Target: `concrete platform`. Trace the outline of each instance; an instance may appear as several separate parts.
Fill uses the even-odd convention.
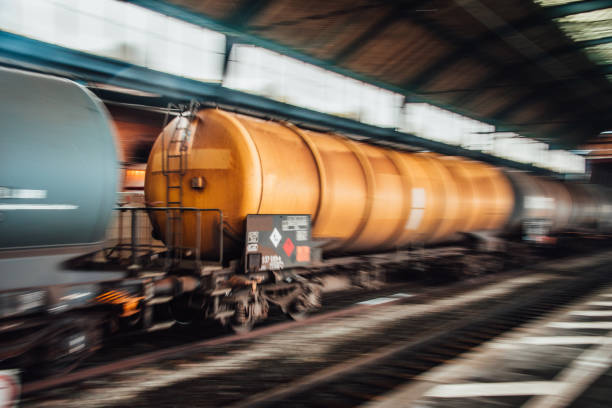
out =
[[[533,408],[548,407],[610,407],[612,394],[612,285],[599,288],[592,295],[558,312],[536,321],[484,345],[450,363],[420,375],[417,380],[365,405],[378,408],[415,406],[420,408],[515,407]]]

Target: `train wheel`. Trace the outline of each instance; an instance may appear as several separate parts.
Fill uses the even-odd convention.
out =
[[[231,329],[238,334],[243,334],[251,331],[255,323],[260,320],[267,318],[269,309],[268,302],[257,295],[255,296],[250,296],[235,303],[235,313],[230,322]]]
[[[38,373],[45,376],[54,375],[63,375],[71,371],[75,368],[85,359],[98,349],[101,343],[103,334],[99,321],[95,315],[89,316],[78,316],[58,322],[55,327],[45,338],[45,343],[38,351],[38,363],[40,364],[36,369]]]
[[[306,319],[313,311],[321,307],[321,288],[317,285],[310,284],[302,286],[302,292],[298,297],[295,302],[291,305],[287,314],[292,320],[299,321]]]
[[[255,322],[249,312],[249,305],[245,301],[236,303],[235,314],[230,324],[231,330],[238,334],[243,334],[247,333],[251,331],[253,327]]]

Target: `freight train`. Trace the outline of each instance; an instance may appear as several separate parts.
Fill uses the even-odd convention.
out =
[[[116,201],[119,163],[113,125],[103,104],[87,89],[71,81],[2,68],[0,191],[0,357],[3,366],[26,365],[41,361],[71,362],[96,346],[107,335],[122,329],[151,331],[185,320],[215,319],[237,330],[247,330],[274,306],[296,319],[319,306],[326,283],[342,281],[363,286],[377,283],[385,270],[447,259],[451,265],[469,257],[471,267],[502,257],[515,242],[551,243],[561,232],[584,231],[600,234],[612,230],[612,193],[603,187],[582,183],[566,183],[465,159],[359,142],[342,135],[308,130],[286,122],[266,120],[218,109],[190,109],[179,114],[165,127],[152,148],[146,168],[145,205],[120,207],[132,231],[128,244],[107,248],[104,238]],[[152,234],[160,245],[145,248],[136,240],[145,215]],[[132,249],[127,269],[113,263],[111,254]]]

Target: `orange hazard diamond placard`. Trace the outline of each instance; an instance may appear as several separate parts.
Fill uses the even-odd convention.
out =
[[[308,246],[297,246],[296,253],[296,261],[299,262],[310,262],[310,247]]]

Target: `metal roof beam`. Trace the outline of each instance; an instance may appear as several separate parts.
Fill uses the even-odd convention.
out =
[[[485,52],[481,51],[481,47],[473,47],[476,52],[476,59],[488,65],[497,66],[499,71],[503,70],[507,76],[515,78],[515,81],[519,83],[529,83],[529,76],[524,69],[504,70],[505,67]],[[500,123],[511,114],[522,107],[526,101],[541,96],[541,91],[547,87],[538,87],[538,89],[533,91],[504,107],[489,118],[495,123]],[[441,38],[451,44],[453,44],[453,39],[449,41],[448,36],[444,29],[441,30],[434,22],[422,22],[425,26],[438,35],[442,34]],[[480,10],[468,10],[478,18],[490,17],[499,20],[499,17],[493,14],[489,9],[481,7]],[[539,57],[537,46],[533,46],[528,39],[522,39],[524,43],[526,40],[531,46],[529,50],[523,50],[522,53],[528,58],[535,56]],[[559,87],[559,83],[555,83],[547,91],[549,95],[562,95],[563,88]],[[508,35],[518,32],[514,26],[507,24]],[[551,69],[542,60],[539,65],[547,72]],[[420,78],[423,84],[430,80],[425,75]],[[597,106],[594,101],[583,100],[585,105],[591,104]],[[404,86],[416,86],[411,81]],[[517,46],[515,41],[508,45]],[[481,6],[483,4],[476,1],[477,5]],[[558,72],[554,77],[559,77]],[[508,42],[508,40],[504,38],[504,42]],[[464,1],[458,0],[460,4]],[[481,11],[484,15],[479,15]]]
[[[582,48],[583,48],[600,45],[607,44],[612,42],[612,36],[607,36],[609,37],[604,37],[595,39],[580,41],[578,41],[575,43],[577,47]]]
[[[498,82],[502,80],[509,74],[507,73],[526,68],[523,62],[507,65],[501,70],[496,72],[492,72],[476,85],[472,89],[468,89],[469,93],[461,96],[450,103],[457,106],[463,106],[470,103],[480,95],[480,91],[489,89],[509,87],[514,85],[510,84],[501,86]],[[577,50],[577,48],[583,48],[596,45],[611,43],[612,37],[605,37],[600,39],[580,41],[574,44],[570,44],[558,47],[546,53],[542,54],[533,61],[538,62],[551,57],[558,57]],[[582,75],[593,74],[593,70],[589,70],[585,72],[579,72],[575,75],[581,76]],[[582,78],[564,78],[563,82],[578,80],[582,80]],[[606,69],[604,68],[601,73],[605,73]]]
[[[225,81],[229,65],[229,62],[233,46],[236,41],[234,36],[226,35],[225,49],[223,57],[222,73],[222,77],[223,81]]]
[[[437,35],[451,45],[456,44],[456,49],[433,66],[425,70],[415,79],[406,82],[403,86],[409,88],[418,93],[421,88],[445,71],[454,62],[465,55],[486,65],[495,67],[504,71],[505,65],[485,51],[481,42],[472,40],[462,41],[458,43],[451,33],[447,33],[445,29],[430,21],[417,20],[427,29]],[[463,7],[477,19],[482,20],[484,25],[488,27],[485,20],[493,20],[505,23],[496,25],[502,28],[490,28],[487,37],[506,42],[513,48],[517,47],[517,42],[511,42],[506,37],[516,37],[519,32],[517,27],[504,21],[491,10],[476,0],[468,1],[470,7],[465,4],[467,0],[455,0],[459,6]],[[537,54],[540,49],[523,36],[520,36],[519,50],[527,59]],[[526,76],[523,69],[505,70],[507,76],[516,78],[518,82],[525,82],[529,84],[529,80],[525,81]],[[531,25],[533,21],[541,21],[540,16],[526,18],[522,24]],[[548,66],[541,67],[548,71]]]
[[[547,7],[543,7],[545,14],[551,18],[558,18],[581,13],[599,10],[612,7],[612,0],[584,0],[582,1],[569,3],[561,5]]]
[[[508,23],[502,27],[495,30],[489,30],[483,34],[471,40],[465,41],[456,49],[426,71],[421,77],[414,81],[414,87],[418,88],[434,78],[445,70],[451,64],[477,48],[481,48],[488,44],[496,41],[500,41],[506,36],[539,24],[548,23],[548,21],[537,15],[531,15],[515,22]],[[612,0],[586,0],[580,2],[557,6],[547,7],[542,7],[544,15],[550,18],[560,17],[578,13],[612,7]],[[586,41],[577,43],[581,47],[610,43],[610,38]]]
[[[494,114],[493,118],[498,121],[502,121],[507,117],[522,107],[525,101],[534,98],[541,98],[543,94],[551,100],[557,95],[561,98],[566,97],[564,91],[569,89],[572,102],[577,101],[580,106],[586,105],[597,111],[601,110],[600,104],[592,98],[593,94],[601,92],[600,88],[590,81],[588,76],[578,75],[581,87],[579,92],[576,85],[568,87],[558,85],[566,85],[565,80],[575,74],[563,63],[552,56],[520,32],[515,30],[501,17],[493,10],[478,0],[455,0],[469,13],[493,31],[502,24],[508,25],[512,30],[507,36],[503,36],[502,40],[524,56],[526,60],[531,61],[547,75],[556,80],[545,86],[539,86],[531,92],[516,100]],[[557,110],[562,112],[563,108]]]

